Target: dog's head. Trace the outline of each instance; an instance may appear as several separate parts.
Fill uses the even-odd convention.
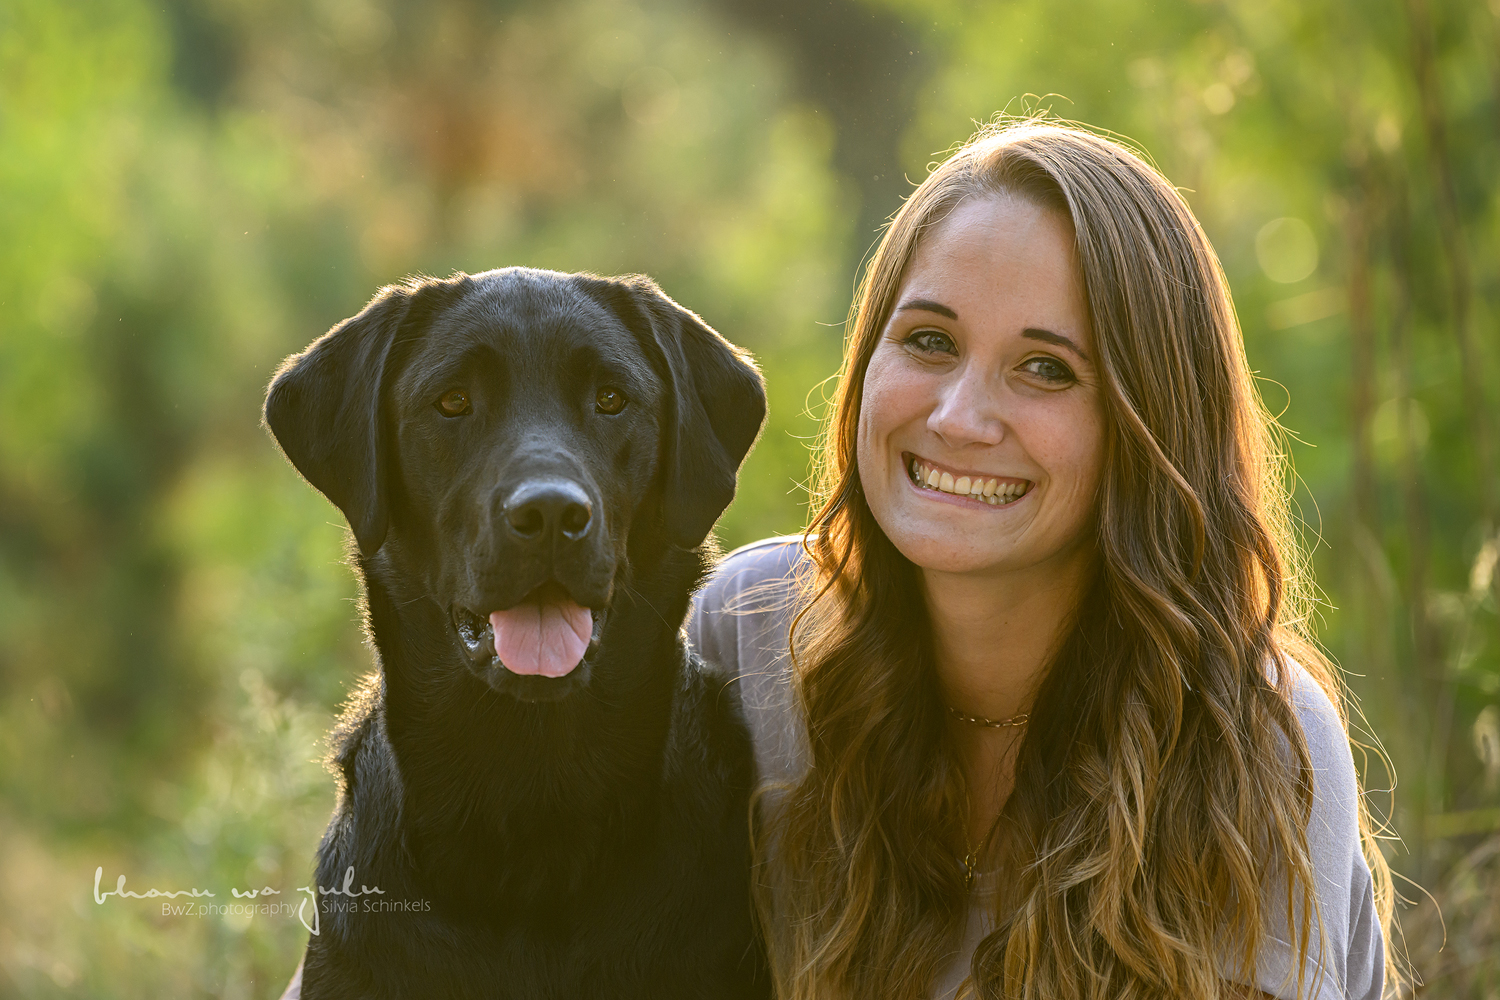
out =
[[[269,387],[264,421],[293,465],[345,514],[366,562],[391,541],[404,553],[401,569],[452,617],[453,637],[475,672],[496,689],[530,699],[562,697],[583,682],[572,675],[602,626],[636,532],[649,533],[655,544],[697,548],[734,495],[737,471],[764,421],[765,399],[761,378],[748,358],[644,277],[613,279],[514,268],[387,287],[364,308],[285,363]]]

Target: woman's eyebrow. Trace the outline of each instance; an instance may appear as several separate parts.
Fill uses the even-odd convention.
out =
[[[1022,331],[1022,336],[1027,338],[1041,341],[1065,347],[1071,350],[1086,362],[1090,360],[1086,352],[1081,349],[1077,344],[1067,337],[1048,330],[1037,328],[1028,328]]]
[[[899,306],[897,311],[918,310],[932,312],[953,319],[958,319],[957,313],[948,307],[932,300],[920,299],[913,299],[905,302]]]

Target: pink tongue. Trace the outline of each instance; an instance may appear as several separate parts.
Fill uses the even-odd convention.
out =
[[[489,617],[494,636],[496,654],[504,666],[514,674],[560,677],[569,673],[582,661],[591,637],[593,619],[589,610],[570,601],[544,604],[525,603],[504,611],[493,612]]]

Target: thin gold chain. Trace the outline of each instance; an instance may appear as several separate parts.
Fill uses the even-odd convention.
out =
[[[973,716],[967,715],[948,705],[947,710],[948,714],[957,720],[965,723],[992,728],[1018,727],[1026,724],[1029,720],[1029,713],[1022,713],[1005,719],[995,720],[980,716]]]
[[[973,847],[968,840],[968,829],[966,821],[964,828],[965,855],[959,860],[963,870],[965,890],[970,891],[976,877],[981,854],[992,838],[1001,817],[997,814],[985,836],[977,847]],[[957,720],[969,724],[998,729],[1024,726],[1029,720],[1029,713],[1023,713],[1004,719],[996,720],[981,716],[969,716],[950,706],[947,706],[947,713]]]
[[[963,869],[965,891],[970,891],[977,875],[981,855],[992,838],[1001,817],[998,812],[985,836],[977,847],[971,846],[968,838],[967,823],[964,830],[965,856],[959,861]]]

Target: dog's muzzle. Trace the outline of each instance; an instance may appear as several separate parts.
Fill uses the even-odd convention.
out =
[[[558,678],[571,674],[596,645],[606,615],[575,603],[563,587],[552,581],[533,590],[517,605],[485,614],[455,604],[452,611],[454,627],[471,663],[482,671],[501,667],[513,675]]]

